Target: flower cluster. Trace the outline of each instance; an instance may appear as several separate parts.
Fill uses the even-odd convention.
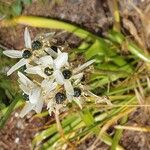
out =
[[[22,110],[20,116],[23,117],[29,112],[33,110],[37,113],[41,112],[44,104],[46,104],[50,115],[57,110],[58,113],[68,102],[74,101],[82,109],[82,97],[84,97],[84,86],[80,83],[84,75],[82,71],[94,62],[94,60],[91,60],[82,65],[77,67],[76,69],[72,69],[72,65],[68,61],[68,53],[61,51],[61,47],[52,44],[50,41],[54,33],[49,33],[38,36],[32,41],[28,30],[26,27],[24,34],[25,43],[25,47],[22,51],[18,50],[7,50],[3,52],[6,56],[13,58],[21,58],[20,61],[10,68],[10,69],[7,73],[8,76],[21,67],[25,65],[25,69],[24,73],[18,71],[19,82],[19,86],[23,92],[23,95],[26,100],[26,104]]]

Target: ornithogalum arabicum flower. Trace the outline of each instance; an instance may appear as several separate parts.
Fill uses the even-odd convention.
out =
[[[26,27],[24,34],[25,44],[25,48],[22,50],[8,50],[4,51],[5,55],[12,58],[21,58],[19,62],[14,65],[7,73],[7,76],[11,74],[22,66],[26,65],[26,75],[18,71],[19,80],[19,86],[23,92],[26,100],[26,103],[20,114],[21,117],[23,117],[29,112],[33,109],[36,113],[40,113],[42,111],[43,105],[46,105],[50,115],[56,112],[60,112],[66,108],[68,103],[75,102],[82,110],[82,105],[86,99],[91,96],[97,99],[98,97],[87,90],[86,85],[81,82],[84,75],[83,70],[90,66],[96,60],[91,60],[75,68],[72,65],[69,61],[67,52],[62,52],[59,47],[52,45],[50,41],[54,34],[47,33],[37,37],[32,41],[28,30]],[[105,100],[106,103],[110,104],[110,100]]]

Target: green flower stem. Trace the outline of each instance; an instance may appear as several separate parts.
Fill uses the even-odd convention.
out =
[[[10,116],[12,112],[13,111],[15,106],[16,106],[18,102],[21,98],[20,96],[16,96],[8,108],[6,112],[2,118],[1,117],[0,124],[0,128],[1,130],[4,126],[6,122]]]
[[[20,17],[15,17],[11,19],[1,21],[0,24],[1,27],[8,26],[10,26],[18,24],[26,25],[30,26],[43,28],[58,29],[62,29],[67,31],[70,32],[74,33],[76,35],[81,38],[87,38],[88,34],[89,35],[93,37],[94,37],[96,36],[91,33],[76,26],[69,23],[63,22],[64,21],[60,21],[53,19],[49,19],[41,17],[31,16],[18,16]]]
[[[113,25],[114,30],[118,31],[119,33],[120,31],[120,17],[118,5],[118,0],[112,0],[113,4],[114,12],[113,11],[114,21],[114,27]]]
[[[40,142],[46,138],[51,137],[49,136],[53,136],[52,135],[57,133],[57,128],[56,123],[52,125],[51,124],[50,128],[47,129],[41,132],[39,135],[35,136],[35,137],[32,142],[33,148],[35,145],[35,144]],[[73,122],[75,122],[73,121],[78,119],[76,118],[78,118],[76,114],[75,115],[71,115],[71,116],[65,119],[63,119],[62,124],[63,129],[69,125]]]
[[[128,46],[128,50],[133,54],[138,57],[142,60],[146,62],[150,63],[150,56],[147,55],[139,48],[133,43],[131,42],[129,42],[127,48]]]

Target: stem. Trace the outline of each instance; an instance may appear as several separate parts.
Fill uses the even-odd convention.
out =
[[[113,0],[114,8],[114,17],[115,21],[114,24],[114,30],[118,31],[119,33],[120,31],[120,17],[118,5],[118,0]]]
[[[116,31],[120,32],[120,27],[121,29],[120,24],[120,17],[118,5],[118,0],[108,0],[109,7],[111,12],[113,15],[114,20],[113,29]]]
[[[117,129],[113,138],[113,140],[112,145],[110,150],[116,150],[117,146],[122,135],[123,129]],[[126,123],[128,118],[126,115],[125,117],[123,117],[121,121],[121,125]]]
[[[81,38],[87,38],[88,36],[89,35],[94,37],[96,36],[91,33],[83,29],[71,24],[66,22],[60,21],[53,19],[49,19],[40,17],[32,16],[18,16],[20,17],[15,17],[11,19],[3,20],[0,22],[0,27],[7,27],[18,24],[26,25],[30,26],[43,28],[58,29],[62,29],[67,31],[70,32],[74,33],[75,35]]]
[[[58,110],[56,110],[55,115],[56,122],[57,126],[57,128],[63,140],[70,146],[72,150],[75,150],[75,146],[71,143],[69,143],[71,142],[67,140],[64,134],[63,127],[62,129],[61,123],[59,118],[59,114]]]
[[[20,95],[18,98],[18,96],[15,98],[14,99],[8,108],[6,112],[2,118],[1,117],[0,124],[0,129],[2,129],[3,128],[5,124],[12,112],[14,108],[20,99]]]

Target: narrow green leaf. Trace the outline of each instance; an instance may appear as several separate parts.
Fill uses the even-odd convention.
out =
[[[120,129],[117,129],[114,136],[112,141],[111,150],[116,150],[117,146],[122,135],[122,131],[124,130]],[[126,123],[128,117],[126,116],[123,118],[122,119],[120,124],[123,125],[125,123]]]
[[[91,46],[85,53],[86,60],[87,59],[89,59],[96,55],[104,56],[105,52],[107,49],[107,43],[102,39],[96,39],[95,41]]]
[[[17,16],[21,14],[22,10],[21,0],[20,2],[20,0],[16,0],[11,6],[11,8],[13,16]]]
[[[14,108],[20,99],[20,95],[18,96],[16,96],[8,108],[8,109],[2,118],[1,117],[0,124],[0,128],[1,130],[10,116]]]
[[[108,37],[110,40],[119,44],[122,44],[125,40],[125,38],[122,33],[112,30],[110,30],[108,34]]]
[[[133,43],[129,42],[131,43],[128,43],[128,48],[130,52],[144,61],[150,63],[150,56],[145,54],[144,52]]]
[[[80,114],[80,115],[82,119],[86,125],[87,126],[95,125],[94,124],[95,122],[93,117],[90,111],[88,110],[90,109],[85,109],[81,111]]]

